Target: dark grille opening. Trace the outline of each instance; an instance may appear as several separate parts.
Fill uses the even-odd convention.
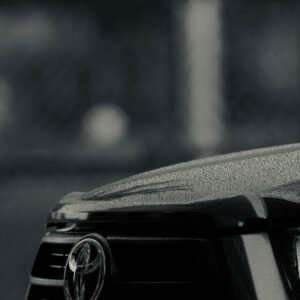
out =
[[[64,300],[63,289],[58,287],[50,287],[36,286],[32,286],[30,289],[28,296],[28,299],[33,300]]]
[[[63,279],[64,270],[68,255],[71,249],[72,244],[61,244],[43,243],[40,247],[37,257],[33,266],[32,272],[32,276],[42,278],[61,280]]]
[[[218,299],[226,294],[227,290],[218,265],[218,259],[213,242],[204,239],[169,237],[144,237],[112,236],[105,236],[111,250],[111,277],[106,281],[101,299],[108,300],[127,297],[133,300],[138,299],[162,299],[166,297],[174,299],[186,298],[187,300],[198,299]],[[85,235],[54,233],[45,238],[40,248],[32,270],[31,287],[27,300],[43,300],[64,299],[62,290],[64,269],[68,255],[75,242]]]
[[[116,299],[120,296],[132,299],[162,299],[166,297],[174,299],[195,299],[200,297],[204,299],[217,299],[222,295],[226,295],[226,288],[223,283],[220,272],[214,247],[212,243],[206,240],[196,239],[164,238],[116,238],[108,237],[112,255],[112,286],[109,299]]]
[[[189,300],[197,300],[201,299],[206,300],[210,300],[225,299],[226,297],[222,298],[218,298],[214,297],[215,291],[209,291],[195,285],[177,285],[179,284],[165,285],[155,285],[144,286],[139,285],[131,286],[113,287],[108,291],[106,293],[103,298],[105,300],[125,299],[138,300],[154,300],[152,299],[161,300],[165,299],[180,300],[184,299]]]
[[[211,254],[206,245],[201,241],[163,240],[144,240],[135,240],[109,241],[113,259],[113,270],[115,279],[127,282],[192,282],[200,280],[202,272],[207,274],[204,269],[207,268],[207,262],[202,262],[203,254],[208,258]],[[211,265],[209,267],[211,272]]]

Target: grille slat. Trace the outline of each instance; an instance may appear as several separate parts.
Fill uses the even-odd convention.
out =
[[[32,276],[42,278],[61,280],[63,279],[64,269],[66,264],[67,258],[73,244],[55,244],[46,242],[48,243],[42,243],[32,270]]]
[[[32,276],[30,276],[30,283],[35,285],[42,286],[58,287],[62,287],[63,285],[63,280],[51,279],[40,278]]]
[[[63,257],[67,257],[68,255],[67,254],[59,253],[52,253],[49,255]]]
[[[51,269],[52,268],[64,269],[66,267],[59,265],[50,265]]]

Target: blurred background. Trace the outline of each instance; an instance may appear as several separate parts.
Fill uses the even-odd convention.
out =
[[[0,298],[15,300],[24,298],[30,269],[44,229],[43,225],[48,212],[63,195],[72,191],[85,191],[131,174],[186,160],[246,149],[300,141],[300,124],[298,115],[300,111],[300,1],[258,0],[150,0],[69,1],[57,0],[0,0],[0,7],[0,268]]]

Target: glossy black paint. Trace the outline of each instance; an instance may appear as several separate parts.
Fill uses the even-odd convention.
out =
[[[63,299],[62,291],[63,281],[62,274],[52,269],[47,258],[54,251],[60,251],[67,256],[72,245],[87,234],[94,233],[100,234],[107,242],[111,250],[111,280],[102,298],[108,300],[126,295],[132,299],[162,299],[171,295],[173,299],[196,299],[195,296],[207,299],[283,300],[294,299],[295,285],[289,282],[290,275],[281,267],[282,253],[277,241],[284,241],[279,234],[289,232],[291,228],[300,226],[300,145],[296,144],[233,154],[181,164],[137,175],[86,193],[71,193],[61,200],[50,214],[48,221],[49,233],[44,237],[31,276],[27,299],[32,300],[50,295],[57,299]],[[65,263],[59,262],[62,269]]]
[[[165,223],[169,222],[182,223],[196,223],[207,231],[214,231],[232,229],[263,229],[285,223],[299,224],[298,220],[300,215],[299,195],[300,185],[300,144],[289,145],[249,151],[189,162],[137,175],[111,184],[87,193],[71,193],[61,200],[49,216],[48,226],[61,223],[72,222],[80,223],[93,222],[107,223],[140,222]]]

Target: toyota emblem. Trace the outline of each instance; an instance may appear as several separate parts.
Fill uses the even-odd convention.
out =
[[[95,234],[85,237],[73,246],[68,257],[64,274],[64,292],[66,300],[97,300],[103,287],[106,271],[106,258],[104,248],[101,242],[104,239]]]

